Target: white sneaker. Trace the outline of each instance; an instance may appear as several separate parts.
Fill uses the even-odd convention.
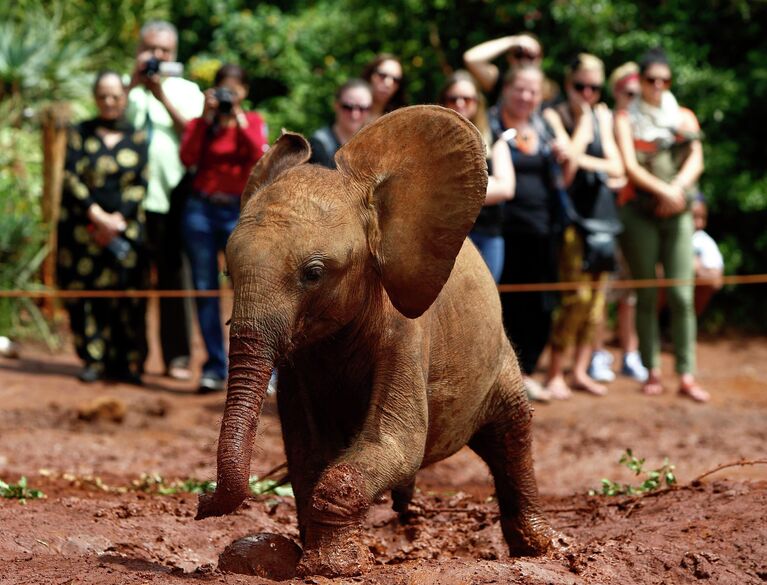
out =
[[[552,398],[551,392],[538,382],[530,377],[524,377],[524,386],[527,396],[530,401],[545,402],[549,402]]]
[[[217,375],[210,373],[203,373],[200,379],[198,393],[203,394],[222,391],[226,389],[226,379],[218,377]]]
[[[638,351],[634,351],[624,354],[621,373],[638,381],[644,383],[648,378],[649,373],[647,368],[642,364],[641,357]]]
[[[594,352],[587,372],[590,377],[596,381],[604,383],[614,381],[616,376],[610,367],[614,360],[613,356],[608,352],[603,350],[599,350]]]
[[[268,386],[267,391],[267,395],[274,395],[277,390],[277,370],[273,370]]]
[[[4,336],[0,336],[0,357],[11,358],[15,359],[19,357],[18,345],[9,338]]]

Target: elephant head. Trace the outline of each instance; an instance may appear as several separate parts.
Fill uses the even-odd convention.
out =
[[[310,157],[309,143],[299,134],[284,133],[254,168],[242,198],[241,218],[227,245],[226,257],[235,292],[230,334],[230,364],[227,399],[220,431],[216,493],[201,499],[197,518],[228,513],[236,509],[247,495],[251,450],[270,374],[277,360],[288,358],[292,352],[338,332],[370,311],[370,304],[376,297],[409,318],[417,318],[431,306],[449,277],[457,255],[483,203],[488,176],[480,134],[467,120],[447,109],[434,106],[415,106],[390,113],[362,130],[336,153],[337,171],[305,163]]]

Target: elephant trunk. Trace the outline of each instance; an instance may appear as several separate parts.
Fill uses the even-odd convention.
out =
[[[230,335],[230,362],[226,403],[221,425],[217,455],[217,484],[214,494],[204,494],[200,497],[196,519],[223,515],[233,512],[250,495],[249,482],[251,454],[262,406],[267,390],[275,360],[275,353],[270,344],[244,327],[233,326]]]

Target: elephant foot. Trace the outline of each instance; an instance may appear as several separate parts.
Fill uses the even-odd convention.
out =
[[[319,575],[328,577],[353,576],[361,574],[372,565],[373,556],[362,540],[362,524],[370,504],[362,492],[363,480],[362,474],[353,466],[346,464],[341,464],[332,467],[324,473],[313,493],[304,536],[304,553],[297,568],[297,573],[302,576]]]
[[[367,572],[373,564],[373,557],[369,549],[363,543],[361,537],[361,526],[342,528],[332,527],[332,535],[327,535],[323,540],[323,545],[313,548],[306,548],[296,570],[298,576],[303,577],[317,575],[331,578],[336,577],[353,577]]]
[[[509,548],[510,555],[515,557],[536,556],[541,556],[553,550],[566,548],[567,544],[563,536],[552,528],[546,521],[541,519],[523,520],[506,519],[502,518],[501,525],[504,536]]]

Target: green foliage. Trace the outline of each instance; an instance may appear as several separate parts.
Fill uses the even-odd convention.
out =
[[[23,475],[17,484],[8,484],[1,480],[0,481],[0,497],[8,499],[17,499],[22,505],[26,504],[26,499],[41,499],[46,497],[42,491],[35,489],[29,488],[27,484],[27,478]]]
[[[162,495],[169,495],[181,493],[201,494],[215,491],[217,482],[210,480],[201,480],[193,478],[168,482],[159,474],[142,474],[140,478],[132,482],[131,486],[133,490]],[[274,494],[280,496],[294,497],[291,485],[269,479],[260,480],[256,475],[249,478],[249,487],[252,494],[257,495]]]
[[[97,3],[86,0],[21,0],[0,6],[0,103],[14,102],[3,123],[17,126],[43,101],[55,96],[90,104],[88,76],[104,65],[130,72],[141,24],[150,19],[168,19],[178,26],[180,37],[179,55],[191,78],[207,88],[219,64],[230,61],[243,65],[252,76],[250,103],[265,115],[273,140],[283,127],[308,134],[330,121],[333,91],[348,77],[359,75],[364,64],[381,51],[393,52],[402,59],[410,103],[432,103],[445,76],[462,66],[462,52],[479,42],[526,30],[538,36],[545,49],[544,68],[548,76],[561,83],[564,66],[577,52],[588,51],[602,57],[609,71],[627,60],[636,60],[647,49],[658,44],[667,50],[674,73],[674,91],[682,104],[695,110],[704,131],[706,171],[700,184],[710,203],[709,233],[722,245],[727,274],[767,272],[767,177],[760,128],[767,127],[767,67],[766,2],[719,0],[702,10],[694,0],[674,0],[660,3],[647,0],[529,0],[513,3],[466,0],[393,0],[384,4],[356,0],[273,0],[256,4],[245,0],[119,0]],[[717,295],[708,311],[709,326],[727,322],[764,330],[767,323],[767,307],[758,287],[727,287]],[[499,57],[497,64],[504,70],[506,61]]]
[[[631,449],[627,449],[619,460],[619,464],[624,465],[638,477],[644,473],[645,477],[639,485],[634,485],[616,482],[606,478],[601,479],[601,491],[590,490],[589,495],[595,495],[600,494],[610,496],[631,495],[642,494],[655,491],[664,487],[670,487],[676,485],[677,481],[674,472],[675,466],[670,464],[668,458],[664,458],[663,465],[659,468],[649,471],[644,470],[645,459],[634,456]]]
[[[38,270],[47,253],[47,229],[42,223],[39,197],[41,182],[41,155],[38,136],[24,126],[18,129],[0,123],[0,290],[36,288]],[[29,299],[0,298],[0,332],[23,336],[34,331],[53,346],[53,337],[48,326],[36,305]],[[12,107],[7,103],[0,103],[0,118],[9,120],[2,115]]]

